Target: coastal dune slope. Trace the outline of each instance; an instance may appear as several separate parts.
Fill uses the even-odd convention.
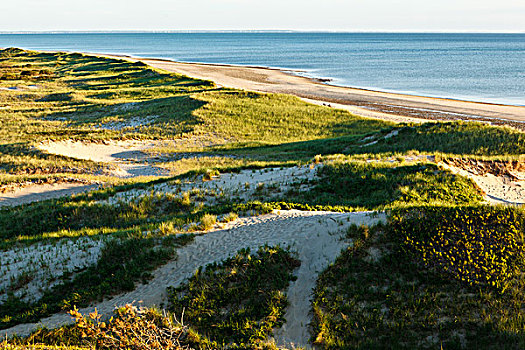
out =
[[[218,85],[262,92],[291,94],[303,98],[337,104],[351,107],[350,111],[365,116],[386,118],[390,115],[397,115],[412,118],[446,120],[469,119],[489,121],[495,124],[508,124],[518,126],[520,122],[525,122],[525,107],[474,102],[391,93],[336,86],[325,84],[320,81],[287,73],[279,70],[259,67],[248,67],[192,63],[185,63],[156,59],[140,59],[140,61],[157,68],[202,79],[212,80]]]

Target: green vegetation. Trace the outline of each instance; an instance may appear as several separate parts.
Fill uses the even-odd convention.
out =
[[[399,124],[357,117],[345,111],[313,105],[291,96],[219,88],[210,82],[161,71],[138,62],[66,53],[45,53],[8,49],[0,52],[0,192],[22,183],[101,182],[107,187],[77,196],[0,209],[0,249],[5,250],[90,236],[108,242],[96,264],[65,275],[38,300],[28,301],[12,294],[0,307],[0,328],[38,320],[56,312],[90,304],[109,296],[133,289],[136,283],[147,281],[152,271],[176,256],[176,248],[191,241],[192,236],[178,233],[209,229],[220,223],[236,220],[239,215],[255,215],[281,209],[344,211],[387,210],[389,224],[372,228],[354,227],[348,234],[354,243],[320,277],[315,290],[313,340],[320,348],[493,348],[524,348],[524,214],[519,208],[481,206],[483,192],[469,179],[455,175],[436,164],[440,159],[458,163],[481,159],[498,162],[502,172],[510,160],[513,170],[520,168],[525,152],[525,135],[513,129],[470,122]],[[265,246],[254,253],[244,249],[228,260],[199,269],[187,283],[170,291],[171,314],[125,307],[108,323],[95,314],[90,318],[74,313],[78,325],[54,330],[41,330],[28,338],[10,342],[22,347],[37,343],[105,348],[133,347],[149,337],[161,339],[157,348],[272,348],[264,342],[273,329],[282,325],[286,303],[285,291],[299,262],[287,249]],[[119,140],[146,140],[154,145],[143,152],[148,164],[169,170],[174,177],[161,179],[117,179],[112,165],[45,153],[36,147],[42,142],[69,140],[103,143]],[[248,197],[222,191],[192,188],[191,181],[212,181],[222,173],[297,165],[318,167],[315,179],[290,177],[285,191],[270,183],[246,184],[254,190]],[[173,321],[184,313],[185,326]],[[118,333],[123,343],[111,343]]]
[[[399,124],[395,126],[383,125],[377,125],[376,129],[369,132],[361,128],[362,134],[347,133],[343,136],[293,142],[286,142],[276,145],[265,146],[249,144],[223,146],[217,150],[225,149],[230,154],[274,161],[296,160],[306,161],[317,155],[344,154],[359,159],[373,158],[384,159],[393,156],[403,156],[409,154],[422,154],[437,155],[441,157],[449,157],[467,156],[479,158],[500,159],[521,159],[520,155],[525,154],[525,134],[520,131],[506,127],[495,127],[480,123],[460,121],[456,122],[413,124]]]
[[[432,163],[403,164],[384,162],[368,162],[338,160],[326,164],[318,169],[319,179],[313,181],[313,187],[308,191],[304,191],[293,189],[286,195],[287,200],[313,205],[334,205],[372,209],[378,209],[410,205],[433,204],[463,204],[476,203],[483,201],[480,192],[472,181],[444,170]]]
[[[495,208],[483,206],[484,207],[446,208],[429,208],[395,211],[391,218],[392,224],[392,229],[405,246],[405,253],[424,263],[425,267],[442,272],[454,278],[472,285],[481,287],[492,286],[504,292],[524,268],[524,233],[525,229],[523,213],[510,208]]]
[[[293,96],[232,91],[233,92],[217,92],[206,94],[202,94],[198,97],[208,103],[196,113],[203,121],[202,126],[208,130],[215,130],[226,138],[232,138],[238,142],[258,144],[280,144],[287,142],[310,140],[347,135],[360,135],[369,133],[392,124],[386,122],[356,117],[343,110],[336,110],[306,103]]]
[[[218,264],[212,264],[196,271],[187,283],[171,291],[171,311],[178,315],[184,314],[184,318],[191,328],[203,336],[193,335],[194,339],[199,339],[198,347],[207,348],[239,347],[243,348],[264,340],[272,333],[272,329],[280,327],[284,321],[283,317],[287,301],[284,293],[290,281],[294,279],[292,271],[301,264],[290,252],[279,247],[265,247],[260,248],[255,254],[248,249],[241,250],[234,256]]]
[[[100,301],[105,297],[127,291],[133,290],[136,282],[140,281],[144,282],[151,278],[150,272],[174,257],[174,247],[188,243],[193,238],[190,236],[182,236],[173,238],[163,239],[160,243],[153,239],[142,239],[134,238],[121,241],[110,241],[103,250],[98,263],[75,275],[71,280],[66,275],[63,282],[46,291],[41,299],[35,302],[25,302],[16,297],[12,296],[3,304],[0,313],[0,328],[4,328],[21,323],[35,322],[44,317],[63,310],[69,310],[74,306],[86,306],[93,301]]]
[[[315,292],[314,311],[314,341],[324,349],[354,348],[358,349],[381,348],[435,348],[441,346],[448,349],[470,348],[483,349],[501,348],[518,349],[525,345],[523,329],[525,314],[521,307],[524,301],[523,231],[524,217],[522,210],[513,208],[484,206],[480,207],[422,207],[396,210],[388,227],[355,227],[348,233],[355,243],[337,261],[320,276]]]
[[[5,240],[10,240],[17,237],[22,231],[24,236],[41,236],[46,233],[64,230],[69,231],[80,230],[86,228],[110,228],[127,229],[142,225],[153,221],[160,222],[189,216],[194,206],[189,196],[185,197],[178,195],[159,193],[148,194],[129,201],[121,201],[114,204],[98,203],[92,200],[84,201],[59,200],[40,202],[8,209],[0,210],[0,237]]]
[[[432,153],[436,152],[460,155],[496,156],[513,155],[520,155],[525,153],[525,134],[520,131],[506,127],[492,127],[482,123],[466,122],[450,122],[446,123],[427,123],[419,125],[401,126],[397,128],[398,135],[380,140],[375,144],[360,148],[356,147],[349,149],[349,153],[362,153],[363,148],[369,153],[402,152],[413,150]]]

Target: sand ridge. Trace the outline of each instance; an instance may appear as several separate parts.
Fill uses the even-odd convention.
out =
[[[310,299],[318,274],[328,266],[350,242],[344,239],[344,233],[350,224],[372,224],[385,220],[385,215],[368,212],[342,213],[295,211],[278,211],[264,216],[242,218],[230,223],[223,229],[197,236],[194,242],[177,250],[177,258],[153,272],[153,279],[146,284],[140,284],[131,292],[119,295],[87,308],[81,309],[82,313],[92,312],[95,306],[100,313],[110,315],[115,306],[119,306],[135,301],[141,306],[165,305],[167,301],[166,287],[179,285],[192,275],[197,268],[212,262],[218,262],[235,254],[238,250],[249,247],[253,251],[265,244],[287,246],[297,253],[302,265],[296,270],[297,280],[292,283],[287,292],[290,304],[285,316],[287,320],[286,325],[274,335],[278,345],[289,347],[298,346],[308,346],[308,325],[310,321]],[[0,331],[0,337],[13,334],[26,335],[43,326],[53,328],[72,323],[72,319],[66,313],[59,313],[35,323],[18,325],[9,329]]]

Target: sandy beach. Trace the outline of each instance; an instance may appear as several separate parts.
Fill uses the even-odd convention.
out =
[[[291,94],[307,100],[309,102],[315,101],[334,107],[346,109],[355,114],[400,122],[411,122],[419,120],[475,120],[487,122],[497,125],[508,125],[525,130],[525,107],[448,99],[401,94],[330,85],[321,80],[304,77],[288,72],[270,68],[194,63],[184,63],[161,59],[145,58],[135,58],[123,56],[102,55],[117,58],[123,58],[134,61],[141,61],[154,67],[200,79],[211,80],[221,86],[270,93],[278,93]]]

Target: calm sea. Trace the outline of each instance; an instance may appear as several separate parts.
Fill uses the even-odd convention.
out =
[[[304,75],[323,78],[331,78],[333,84],[387,91],[490,102],[525,105],[525,34],[427,34],[373,33],[111,33],[77,34],[0,34],[0,47],[20,47],[30,49],[65,50],[100,53],[126,54],[141,57],[167,58],[179,61],[262,66],[304,71]]]

